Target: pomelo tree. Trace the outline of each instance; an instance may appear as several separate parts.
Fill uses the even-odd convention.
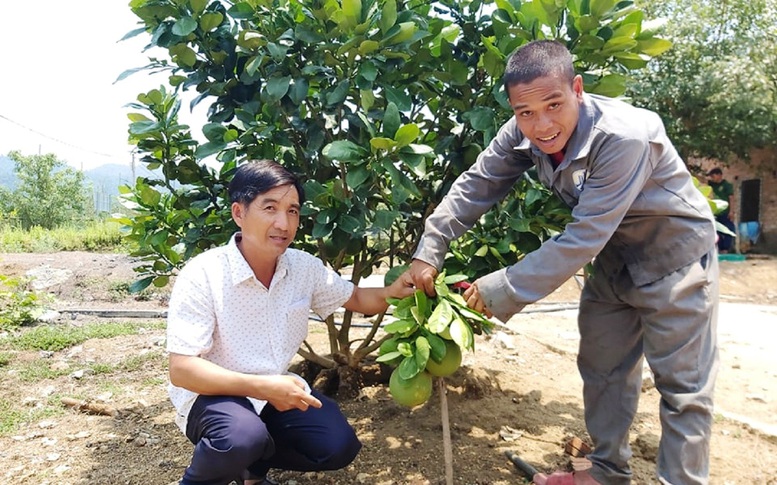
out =
[[[146,35],[149,47],[162,52],[145,66],[128,70],[119,79],[138,71],[167,71],[168,83],[137,96],[128,131],[143,164],[161,169],[163,179],[139,178],[123,189],[125,203],[133,208],[135,216],[121,218],[142,259],[135,289],[164,284],[187,259],[209,248],[226,242],[236,228],[231,220],[226,187],[239,161],[270,157],[302,176],[307,196],[296,246],[315,253],[336,271],[349,270],[355,284],[385,263],[392,267],[406,262],[415,248],[425,220],[446,193],[454,179],[471,164],[510,114],[501,80],[507,56],[521,44],[540,37],[563,40],[573,52],[588,91],[613,96],[623,94],[630,69],[638,69],[671,45],[645,26],[643,12],[630,1],[600,0],[447,0],[443,1],[393,0],[131,0],[130,7],[140,20],[140,27],[126,36]],[[474,278],[518,259],[565,226],[570,213],[528,174],[509,198],[484,217],[476,228],[454,245],[445,267]],[[310,348],[299,349],[302,356],[341,378],[358,369],[363,360],[391,336],[377,336],[382,316],[374,319],[368,336],[355,342],[350,335],[353,316],[347,311],[341,322],[327,319],[331,353],[322,356]],[[198,93],[192,104],[207,104],[207,124],[197,127],[208,141],[200,144],[192,135],[192,128],[179,123],[182,92]]]

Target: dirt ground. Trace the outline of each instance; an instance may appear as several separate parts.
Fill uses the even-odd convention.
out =
[[[138,335],[94,340],[57,352],[15,352],[0,370],[0,411],[19,408],[20,424],[0,438],[0,482],[10,484],[67,485],[125,484],[138,485],[166,485],[180,477],[193,449],[173,423],[173,409],[167,399],[163,320],[152,313],[164,311],[169,289],[148,291],[137,298],[125,291],[134,278],[132,259],[123,255],[70,252],[51,254],[0,254],[0,274],[32,276],[40,289],[53,295],[51,307],[59,312],[50,325],[75,326],[105,318],[86,310],[136,311],[111,320],[138,322],[148,327]],[[553,294],[512,319],[491,337],[477,337],[475,353],[466,354],[461,370],[445,381],[453,452],[454,484],[525,484],[521,473],[505,457],[506,450],[514,452],[543,472],[572,466],[563,444],[573,435],[588,441],[583,422],[580,379],[575,366],[576,333],[575,304],[581,290],[573,278]],[[721,368],[716,399],[716,418],[711,445],[711,484],[777,484],[777,258],[753,257],[743,262],[721,262],[721,301],[720,326]],[[427,404],[411,410],[393,403],[385,385],[364,388],[359,398],[339,401],[365,446],[355,462],[342,471],[319,473],[275,473],[283,485],[328,484],[420,485],[445,483],[440,395],[435,393]],[[646,384],[631,437],[634,484],[658,483],[654,478],[656,446],[660,430],[657,392]],[[62,397],[95,402],[116,410],[114,416],[89,414],[60,404]],[[324,325],[311,320],[309,341],[320,353],[326,353],[327,337]]]

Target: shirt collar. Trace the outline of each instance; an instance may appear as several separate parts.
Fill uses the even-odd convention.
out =
[[[230,268],[232,285],[235,286],[249,279],[255,279],[254,273],[238,247],[237,243],[242,237],[241,232],[238,231],[231,237],[226,249],[226,253]],[[276,265],[276,269],[273,277],[273,281],[283,278],[288,272],[289,268],[287,253],[285,251],[279,258]]]

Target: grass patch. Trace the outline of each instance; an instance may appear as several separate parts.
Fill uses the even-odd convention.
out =
[[[84,251],[129,252],[129,246],[123,239],[120,228],[117,223],[100,220],[93,220],[82,224],[62,227],[49,230],[36,227],[29,230],[24,230],[20,228],[4,227],[0,234],[0,252],[12,252],[16,253],[31,252],[37,252],[44,253],[60,251]]]
[[[53,369],[51,366],[51,359],[39,359],[33,361],[27,362],[18,369],[18,378],[23,382],[39,382],[43,380],[55,379],[60,377],[69,375],[72,371],[71,367]]]
[[[11,401],[4,399],[0,399],[0,436],[6,436],[14,432],[23,424],[39,421],[43,419],[62,414],[62,410],[56,407],[46,406],[31,408],[21,408],[15,407]]]
[[[126,323],[107,322],[109,323],[95,323],[86,325],[82,327],[60,326],[42,326],[30,328],[9,337],[2,343],[2,347],[9,347],[15,350],[38,350],[57,351],[72,347],[90,339],[103,338],[138,334],[141,328],[148,328],[148,325],[142,325]]]
[[[0,352],[0,367],[4,367],[8,365],[11,361],[13,357],[13,354],[9,352]]]

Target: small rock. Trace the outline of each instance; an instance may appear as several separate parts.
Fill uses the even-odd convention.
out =
[[[515,348],[512,338],[502,331],[496,331],[491,338],[492,343],[501,347],[505,349],[511,350]]]
[[[368,481],[369,479],[369,475],[365,473],[358,473],[356,477],[357,482],[362,483],[364,483]]]
[[[652,434],[640,434],[635,441],[635,446],[644,460],[655,462],[657,457],[660,438],[656,435]]]
[[[36,319],[39,321],[45,323],[50,323],[55,321],[60,318],[60,313],[56,311],[52,310],[47,310]]]
[[[81,431],[77,433],[72,435],[67,435],[67,439],[72,441],[73,440],[83,439],[88,437],[92,434],[86,431]]]
[[[38,423],[38,427],[42,429],[48,429],[53,428],[56,426],[56,422],[52,421],[40,421],[42,422]]]
[[[522,437],[523,432],[510,427],[510,426],[505,425],[501,427],[499,433],[500,437],[505,441],[510,442],[514,441]]]
[[[40,357],[43,358],[51,358],[54,354],[54,352],[53,351],[41,350],[39,353]]]
[[[747,400],[759,402],[763,403],[767,403],[767,399],[763,396],[754,394],[751,394],[746,396]]]

